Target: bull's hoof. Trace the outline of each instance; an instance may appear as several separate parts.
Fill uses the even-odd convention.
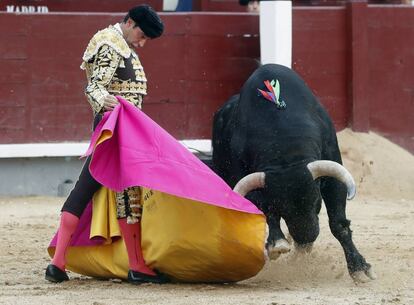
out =
[[[281,254],[289,252],[291,249],[290,250],[290,245],[288,241],[286,239],[282,238],[282,239],[277,240],[274,245],[275,246],[267,246],[268,255],[271,260],[276,260]]]
[[[368,268],[370,269],[357,271],[350,274],[352,278],[356,284],[361,283],[365,283],[376,279],[377,277],[375,273],[372,269],[372,267],[370,267]]]
[[[300,254],[308,254],[312,252],[313,247],[313,243],[299,244],[295,242],[295,248],[297,253]]]

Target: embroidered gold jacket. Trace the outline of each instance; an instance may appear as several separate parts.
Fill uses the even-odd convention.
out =
[[[136,106],[141,108],[143,96],[147,94],[147,80],[143,68],[137,55],[134,50],[129,47],[122,35],[119,25],[112,26],[112,25],[94,34],[86,49],[82,59],[81,69],[85,69],[88,82],[85,91],[88,100],[95,114],[103,112],[103,99],[108,94],[121,96]]]

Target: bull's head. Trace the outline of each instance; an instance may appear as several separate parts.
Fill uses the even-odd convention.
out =
[[[234,188],[234,191],[244,196],[256,189],[261,189],[262,197],[265,201],[263,206],[260,207],[267,217],[271,232],[276,229],[275,226],[279,226],[279,222],[272,221],[272,218],[282,217],[285,221],[292,237],[299,245],[303,245],[311,243],[315,240],[319,233],[319,228],[318,215],[321,205],[320,182],[315,180],[321,177],[332,177],[342,182],[347,187],[348,199],[352,199],[355,194],[355,184],[351,175],[343,166],[336,162],[323,160],[306,163],[299,164],[278,171],[272,170],[264,172],[256,172],[246,176],[239,181]],[[270,235],[269,244],[276,243]]]
[[[350,200],[354,198],[356,191],[355,183],[353,178],[347,169],[340,164],[336,162],[327,160],[317,160],[307,164],[307,167],[315,181],[318,178],[323,176],[332,177],[337,179],[345,184],[347,188],[347,199]],[[265,187],[266,174],[263,172],[255,172],[244,177],[235,185],[234,190],[236,192],[243,196],[245,196],[249,192],[255,189]]]

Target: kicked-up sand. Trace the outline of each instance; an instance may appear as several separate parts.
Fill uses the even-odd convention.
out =
[[[255,277],[242,282],[231,284],[167,284],[162,286],[151,284],[136,286],[117,280],[100,280],[70,273],[71,281],[59,284],[48,283],[44,278],[45,268],[50,261],[46,249],[58,225],[59,212],[64,199],[55,197],[0,197],[0,304],[16,305],[31,304],[86,304],[90,305],[167,304],[175,305],[182,304],[256,304],[270,305],[317,304],[350,304],[354,305],[377,304],[414,304],[414,156],[376,134],[360,134],[345,130],[338,134],[339,141],[345,165],[353,175],[358,187],[356,199],[348,202],[347,215],[350,220],[355,244],[375,271],[377,279],[367,283],[355,284],[348,274],[342,249],[329,230],[326,211],[323,207],[320,217],[321,232],[310,254],[300,255],[294,251],[281,256],[278,260],[268,262],[264,269]]]

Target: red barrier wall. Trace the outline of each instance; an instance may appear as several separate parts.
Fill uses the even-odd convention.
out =
[[[295,7],[293,13],[293,67],[306,81],[330,113],[338,130],[351,125],[357,130],[373,130],[386,136],[414,152],[414,83],[412,75],[414,66],[414,23],[414,8],[406,6],[368,6],[363,2],[342,7]],[[22,15],[0,14],[0,93],[0,143],[71,141],[87,140],[90,133],[91,111],[83,95],[84,73],[79,68],[84,49],[91,36],[99,29],[122,18],[124,14],[73,14]],[[143,110],[178,138],[211,138],[211,120],[214,112],[229,96],[238,91],[248,76],[257,66],[256,60],[259,56],[258,16],[241,13],[177,13],[162,15],[167,29],[164,37],[148,43],[140,54],[150,82],[148,95]]]
[[[300,74],[323,104],[330,114],[337,128],[342,129],[346,127],[350,119],[350,105],[347,101],[347,56],[346,23],[346,11],[345,7],[333,7],[321,9],[297,8],[293,10],[293,41],[292,68]]]
[[[368,62],[369,70],[369,82],[367,88],[370,111],[370,129],[386,136],[414,153],[414,7],[371,7],[369,11],[369,18],[367,25],[369,32],[368,38],[369,50]]]
[[[124,15],[110,14],[96,14],[92,16],[85,14],[66,14],[24,15],[2,14],[0,18],[0,28],[6,28],[13,23],[13,31],[2,31],[0,35],[0,59],[2,68],[0,72],[0,118],[0,143],[13,143],[87,140],[90,134],[91,110],[83,94],[85,83],[85,74],[79,68],[84,50],[89,40],[96,30],[118,21]],[[212,114],[228,97],[238,91],[248,75],[258,66],[255,59],[259,57],[257,16],[218,14],[206,15],[195,13],[191,14],[169,14],[163,16],[167,31],[161,39],[149,41],[139,54],[145,68],[149,82],[149,94],[144,103],[144,111],[174,135],[179,138],[205,138],[210,136]]]
[[[163,0],[84,0],[8,0],[2,0],[0,3],[0,11],[24,12],[32,10],[43,13],[50,12],[111,12],[109,13],[118,12],[126,12],[131,8],[137,5],[144,4],[151,5],[155,10],[160,11],[163,9]]]

